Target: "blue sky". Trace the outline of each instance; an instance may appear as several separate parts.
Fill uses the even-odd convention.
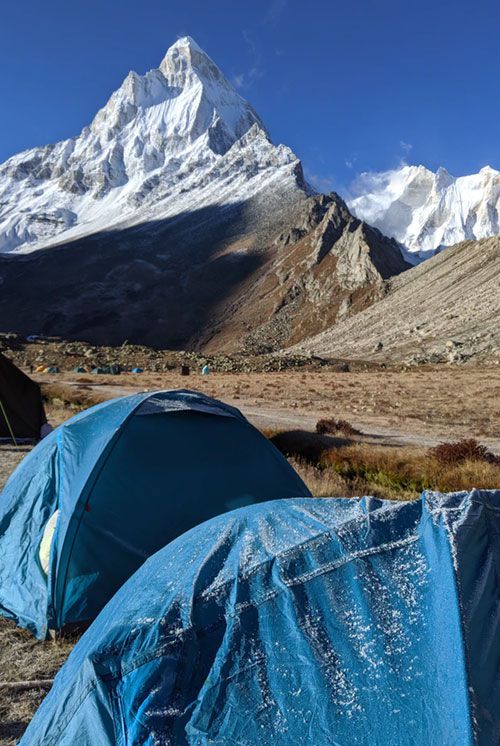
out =
[[[500,3],[487,0],[481,2],[412,0],[349,0],[255,0],[251,3],[240,0],[140,0],[3,0],[0,33],[1,76],[0,161],[21,150],[78,134],[132,68],[140,73],[158,65],[169,45],[180,35],[190,34],[252,103],[266,124],[274,141],[288,144],[301,158],[309,178],[322,190],[336,189],[343,194],[359,172],[390,169],[403,161],[423,164],[434,169],[443,164],[455,176],[473,172],[487,164],[500,168],[500,53],[499,49]]]

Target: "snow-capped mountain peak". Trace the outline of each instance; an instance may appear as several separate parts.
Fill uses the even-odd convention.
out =
[[[287,190],[301,189],[301,169],[299,161],[288,148],[273,145],[260,119],[249,103],[241,97],[206,53],[189,37],[183,37],[170,47],[158,68],[141,75],[132,71],[79,136],[53,145],[33,149],[15,156],[0,166],[0,252],[25,252],[120,224],[159,219],[211,204],[223,204],[245,200],[268,188]]]
[[[201,49],[191,37],[187,36],[178,39],[168,50],[160,64],[159,69],[172,86],[184,87],[187,82],[196,78],[202,82],[214,82],[225,87],[229,85],[222,72],[206,53]]]
[[[405,165],[398,169],[374,174],[362,174],[356,186],[357,196],[349,202],[349,206],[356,216],[377,227],[385,234],[399,241],[407,258],[414,262],[427,258],[437,251],[462,241],[485,238],[500,233],[500,172],[489,166],[483,167],[478,173],[457,178],[441,167],[435,173],[422,166]]]

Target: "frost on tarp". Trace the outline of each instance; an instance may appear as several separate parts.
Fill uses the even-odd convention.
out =
[[[330,744],[492,746],[500,740],[498,601],[497,581],[500,492],[471,492],[444,496],[431,493],[412,503],[392,503],[378,500],[306,499],[282,500],[241,509],[212,520],[183,535],[147,561],[112,600],[73,651],[22,742],[28,744],[116,744],[116,733],[129,744]]]

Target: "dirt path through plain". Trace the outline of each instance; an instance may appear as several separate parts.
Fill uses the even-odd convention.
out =
[[[215,372],[206,377],[196,374],[183,378],[176,372],[106,377],[94,382],[89,376],[76,379],[67,374],[49,379],[51,383],[70,387],[74,392],[81,388],[106,398],[128,395],[141,391],[174,388],[192,388],[221,399],[240,409],[251,422],[261,429],[276,430],[300,429],[313,432],[319,419],[329,417],[347,420],[357,429],[362,431],[365,442],[381,445],[431,447],[443,441],[451,441],[466,437],[474,437],[496,453],[500,453],[500,371],[497,366],[485,370],[441,367],[425,370],[363,372],[344,374],[330,371],[232,374]]]

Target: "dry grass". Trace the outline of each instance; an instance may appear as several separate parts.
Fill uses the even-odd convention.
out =
[[[321,458],[317,466],[327,475],[331,469],[345,481],[348,487],[348,494],[370,494],[384,498],[397,499],[415,499],[425,488],[446,492],[477,488],[494,489],[500,485],[500,464],[477,459],[468,458],[458,463],[444,463],[436,458],[432,450],[428,451],[416,448],[395,448],[362,444],[356,444],[326,451]]]
[[[350,489],[347,481],[343,479],[341,475],[331,469],[323,469],[306,461],[293,458],[288,459],[291,464],[298,473],[314,497],[343,497],[350,496]]]
[[[39,642],[30,633],[16,628],[14,624],[0,617],[0,681],[35,680],[53,678],[69,654],[74,644],[72,640],[63,640]],[[5,746],[14,744],[22,735],[46,693],[44,689],[32,689],[25,691],[2,690],[0,694],[0,745]]]
[[[383,498],[404,500],[415,499],[426,489],[448,492],[475,489],[497,489],[500,485],[500,458],[489,452],[487,448],[472,439],[441,445],[436,448],[426,449],[412,446],[400,447],[337,439],[324,435],[297,430],[280,432],[269,430],[264,432],[291,462],[315,497],[336,496],[348,497],[364,495],[372,495]]]
[[[73,412],[85,409],[100,403],[108,399],[109,397],[93,390],[91,386],[86,383],[80,383],[76,386],[70,386],[62,384],[52,383],[42,383],[42,393],[44,401],[50,405],[57,407],[68,408]]]
[[[316,432],[319,434],[334,434],[341,433],[344,435],[350,436],[361,435],[361,431],[352,426],[348,421],[341,419],[320,419],[316,425]]]
[[[481,462],[500,465],[500,458],[487,449],[485,446],[479,443],[474,438],[470,438],[454,442],[440,444],[430,450],[430,455],[442,464],[452,465],[457,464],[462,464],[468,461]]]
[[[99,386],[102,395],[110,396],[148,389],[190,387],[242,407],[267,411],[265,421],[260,418],[260,424],[272,427],[283,427],[283,415],[299,415],[296,425],[313,429],[318,419],[344,420],[365,433],[378,433],[381,427],[394,432],[402,431],[413,436],[443,440],[473,437],[482,442],[500,440],[500,366],[455,368],[442,365],[423,369],[355,371],[342,373],[331,370],[319,370],[271,372],[244,372],[234,373],[218,371],[215,366],[210,376],[201,376],[194,369],[190,377],[181,377],[177,370],[146,372],[142,375],[94,376],[64,372],[52,378],[44,374],[35,377],[46,386],[50,382],[65,389],[71,383]],[[273,411],[277,416],[273,419],[269,416]]]

